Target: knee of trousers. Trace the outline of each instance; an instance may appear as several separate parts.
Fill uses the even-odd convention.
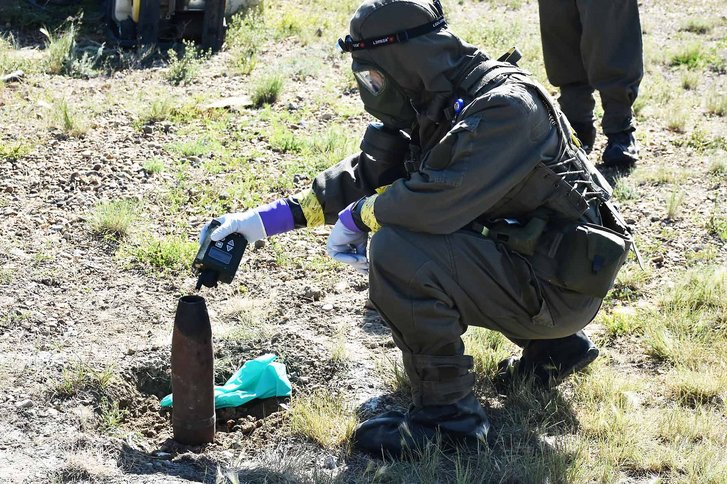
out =
[[[413,246],[404,235],[404,232],[411,233],[399,228],[385,226],[379,229],[371,238],[369,246],[369,256],[370,270],[379,273],[391,272],[393,268],[398,274],[413,270],[415,269],[406,267],[412,259]]]
[[[419,250],[408,239],[416,235],[404,230],[391,227],[383,227],[372,236],[369,247],[370,297],[377,306],[381,304],[385,305],[389,302],[393,302],[393,298],[389,297],[393,293],[407,286],[422,263],[423,257]]]

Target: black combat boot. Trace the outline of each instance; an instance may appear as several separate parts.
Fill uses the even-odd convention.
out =
[[[487,444],[487,437],[490,426],[486,413],[473,393],[471,393],[454,404],[430,406],[412,406],[407,413],[391,411],[362,422],[355,430],[352,440],[355,448],[377,457],[401,458],[406,449],[415,450],[425,448],[427,443],[436,441],[440,438],[444,446]]]
[[[632,130],[616,133],[607,135],[608,139],[607,145],[603,153],[602,158],[604,165],[608,166],[623,167],[629,167],[635,164],[639,158],[639,154],[637,144]]]
[[[501,361],[498,365],[498,371],[494,383],[499,389],[505,389],[517,378],[532,376],[535,381],[546,388],[553,388],[558,385],[568,376],[584,368],[596,359],[600,351],[582,330],[575,334],[564,338],[544,340],[531,340],[524,344],[521,359],[512,357]]]
[[[594,146],[597,132],[595,127],[592,122],[588,123],[573,123],[572,127],[581,144],[581,148],[589,155]]]

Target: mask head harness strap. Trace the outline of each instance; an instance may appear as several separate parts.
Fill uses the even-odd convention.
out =
[[[424,35],[447,27],[442,8],[439,0],[434,0],[434,4],[439,16],[437,19],[410,29],[403,30],[395,33],[373,38],[354,40],[349,34],[343,39],[338,38],[337,47],[343,52],[352,52],[356,51],[376,48],[397,43],[404,43],[410,39]]]

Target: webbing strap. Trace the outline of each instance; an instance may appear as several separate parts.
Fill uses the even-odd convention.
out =
[[[347,35],[344,39],[338,39],[338,47],[344,52],[352,52],[362,50],[371,49],[408,41],[410,39],[424,35],[447,27],[445,18],[441,16],[435,20],[410,29],[405,30],[383,36],[372,38],[357,40],[353,40],[351,36]]]

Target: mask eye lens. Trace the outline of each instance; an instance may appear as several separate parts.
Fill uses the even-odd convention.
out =
[[[385,78],[380,71],[372,69],[357,71],[354,73],[360,84],[364,86],[372,95],[379,95],[385,86]]]

